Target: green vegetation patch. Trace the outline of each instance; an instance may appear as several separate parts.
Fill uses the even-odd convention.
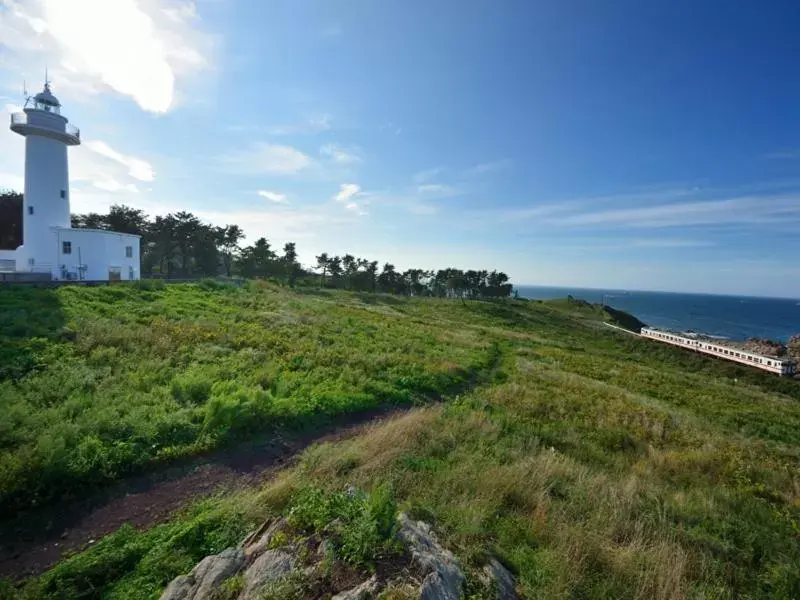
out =
[[[299,295],[258,282],[242,288],[224,285],[153,285],[145,283],[101,287],[5,288],[0,296],[0,348],[3,353],[0,396],[0,508],[8,510],[52,500],[160,463],[258,436],[276,428],[298,429],[318,426],[327,419],[388,404],[409,404],[459,390],[490,366],[493,354],[492,340],[473,331],[452,345],[448,323],[413,324],[399,312],[374,312],[355,302],[339,302],[337,296]]]
[[[208,502],[167,524],[140,533],[125,528],[27,584],[31,597],[156,598],[167,581],[196,562],[200,549],[235,544],[248,528],[270,516],[287,513],[300,531],[317,532],[335,522],[336,547],[354,564],[367,565],[385,550],[394,504],[431,524],[467,568],[470,595],[482,597],[476,575],[491,555],[514,571],[524,598],[698,598],[800,598],[800,497],[797,467],[800,461],[800,385],[756,370],[690,353],[608,328],[601,308],[569,302],[465,302],[436,299],[364,297],[356,293],[292,294],[268,289],[200,292],[195,285],[154,291],[123,289],[122,294],[147,293],[164,306],[147,318],[147,352],[130,345],[135,360],[150,361],[149,380],[174,415],[198,414],[182,432],[188,449],[215,430],[233,439],[255,434],[244,423],[300,425],[304,419],[382,402],[444,393],[448,402],[419,408],[384,422],[351,439],[310,447],[295,465],[261,488]],[[120,358],[104,364],[115,375],[106,375],[79,350],[89,328],[72,315],[76,339],[56,340],[44,334],[45,348],[70,349],[75,368],[63,385],[76,391],[69,404],[79,422],[80,406],[129,371]],[[32,349],[35,367],[18,383],[3,384],[22,388],[56,371],[45,350]],[[98,428],[91,430],[101,445],[130,438]],[[22,411],[32,419],[65,404],[39,399],[40,410]],[[101,553],[108,553],[109,573],[100,577],[90,567]],[[98,455],[84,436],[75,455],[89,461]],[[69,290],[84,302],[99,302],[91,290]],[[272,362],[245,359],[275,346]],[[247,419],[227,418],[224,408],[232,402]],[[385,598],[407,598],[407,590],[390,589]],[[247,362],[247,375],[232,369],[232,360]],[[121,320],[146,303],[138,297]],[[347,494],[347,485],[373,492]],[[200,515],[215,526],[196,527]],[[211,408],[216,398],[228,398],[222,406]],[[144,385],[137,393],[152,398]]]

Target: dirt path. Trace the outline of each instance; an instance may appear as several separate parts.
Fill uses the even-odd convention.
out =
[[[126,480],[84,499],[31,510],[12,519],[2,519],[0,525],[0,577],[24,578],[41,573],[56,563],[65,552],[82,549],[128,522],[138,528],[146,528],[165,521],[184,504],[218,491],[253,485],[268,479],[279,469],[292,462],[302,450],[313,443],[343,439],[355,435],[366,426],[401,410],[396,407],[388,407],[340,419],[327,428],[305,435],[279,435],[241,448],[223,451],[184,464]]]

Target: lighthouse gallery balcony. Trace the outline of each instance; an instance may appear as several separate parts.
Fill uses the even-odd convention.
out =
[[[11,113],[11,130],[24,136],[31,135],[39,135],[56,139],[70,146],[81,144],[80,130],[76,127],[67,122],[66,118],[53,112],[29,109],[24,112]]]

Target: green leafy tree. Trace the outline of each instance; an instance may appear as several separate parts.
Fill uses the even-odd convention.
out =
[[[377,288],[378,268],[378,261],[371,261],[366,268],[367,281],[369,282],[370,290],[373,292],[375,292]]]
[[[390,263],[385,263],[380,274],[377,279],[378,287],[381,291],[388,293],[399,293],[402,288],[402,276],[396,271],[395,266]]]
[[[334,285],[338,285],[340,282],[342,274],[342,259],[338,256],[333,256],[329,261],[328,269],[331,275]]]
[[[346,288],[352,289],[354,276],[357,271],[357,263],[355,257],[349,254],[345,254],[342,258],[342,265]]]
[[[299,266],[297,259],[296,244],[293,242],[287,242],[284,246],[283,250],[284,254],[281,260],[283,267],[286,281],[290,287],[294,287],[297,275],[299,271]]]
[[[224,227],[220,227],[215,230],[215,234],[224,270],[227,276],[231,276],[233,271],[234,264],[238,256],[240,250],[239,243],[244,237],[244,233],[238,225],[227,225]]]
[[[326,282],[326,276],[328,272],[330,260],[328,254],[324,252],[316,257],[316,268],[321,271],[321,280],[323,287]]]
[[[238,268],[242,275],[249,277],[266,277],[274,274],[274,264],[276,256],[266,238],[262,237],[257,240],[253,245],[243,248],[241,252],[238,264]]]
[[[5,250],[14,250],[22,244],[23,226],[23,198],[22,194],[8,190],[0,190],[0,249]]]
[[[117,204],[111,206],[108,214],[103,217],[103,228],[119,232],[145,236],[148,223],[147,215],[141,210]]]

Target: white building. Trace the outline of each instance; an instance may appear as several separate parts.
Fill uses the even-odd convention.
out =
[[[80,133],[61,113],[61,105],[46,82],[43,91],[28,101],[23,112],[11,114],[11,130],[25,137],[25,165],[23,215],[23,244],[13,251],[0,251],[0,265],[8,269],[12,264],[15,272],[50,275],[54,280],[76,279],[91,280],[119,280],[140,279],[140,236],[110,231],[71,228],[67,147],[80,145]]]

